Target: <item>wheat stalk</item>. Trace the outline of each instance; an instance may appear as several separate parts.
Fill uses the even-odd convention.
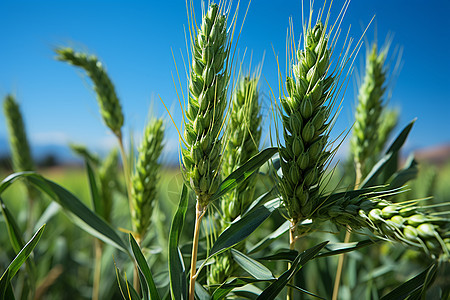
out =
[[[123,169],[127,190],[130,213],[132,216],[134,207],[132,204],[130,169],[128,164],[128,160],[123,143],[122,128],[124,122],[124,118],[121,105],[116,93],[114,86],[101,62],[95,56],[80,52],[76,52],[72,49],[67,47],[62,47],[55,50],[58,55],[56,59],[81,68],[86,71],[87,74],[91,79],[94,84],[94,89],[97,95],[97,100],[103,120],[106,125],[114,134],[117,138],[122,159]]]
[[[332,107],[329,102],[331,94],[330,89],[333,84],[334,78],[327,74],[329,68],[331,52],[328,48],[328,39],[324,25],[319,20],[313,28],[309,22],[304,40],[304,49],[296,52],[297,63],[292,66],[293,77],[287,77],[286,82],[287,97],[282,97],[280,100],[285,113],[282,118],[285,145],[279,147],[280,159],[283,175],[281,179],[279,189],[291,223],[290,236],[290,250],[295,249],[297,224],[301,219],[309,217],[316,207],[320,190],[318,183],[324,171],[325,164],[331,155],[325,148],[328,142],[327,121],[330,115]],[[289,287],[287,296],[288,300],[293,298],[293,291]]]
[[[185,178],[197,196],[196,214],[191,261],[191,270],[189,300],[193,300],[196,276],[196,262],[200,223],[208,205],[210,197],[216,192],[220,183],[220,169],[222,145],[221,132],[224,121],[224,113],[227,106],[227,89],[229,81],[229,73],[227,69],[227,65],[229,54],[229,47],[227,37],[227,15],[223,14],[223,8],[213,2],[202,17],[201,27],[196,30],[195,25],[190,23],[192,60],[189,82],[189,96],[186,113],[184,135],[186,146],[182,151],[182,156]]]
[[[19,105],[12,95],[7,95],[4,100],[3,105],[4,113],[9,134],[9,140],[13,165],[13,169],[15,172],[30,171],[34,171],[35,167],[26,133],[24,121],[20,109]],[[28,215],[27,222],[27,234],[31,234],[34,224],[34,215],[33,213],[35,200],[38,195],[38,191],[25,181],[25,185],[27,190],[29,207],[27,211]]]

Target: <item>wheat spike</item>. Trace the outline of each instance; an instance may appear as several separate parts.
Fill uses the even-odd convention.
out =
[[[58,55],[57,59],[81,68],[85,70],[88,76],[90,77],[94,84],[94,88],[97,94],[97,100],[100,107],[100,111],[104,122],[112,131],[116,136],[121,137],[121,129],[124,122],[124,118],[121,105],[116,93],[114,86],[105,69],[101,62],[94,56],[79,52],[75,52],[72,48],[60,48],[55,50]]]
[[[196,193],[198,202],[202,207],[206,207],[212,194],[217,190],[221,179],[219,175],[220,165],[220,154],[222,150],[222,140],[220,135],[224,119],[224,113],[227,106],[227,88],[229,80],[229,75],[227,69],[227,61],[229,53],[227,42],[227,16],[222,13],[222,9],[217,4],[212,3],[203,18],[201,26],[198,31],[192,46],[192,62],[189,83],[189,94],[185,122],[184,137],[188,147],[182,150],[182,155],[185,177],[191,187]]]
[[[131,191],[134,210],[132,216],[132,220],[138,236],[141,240],[144,238],[151,221],[151,217],[155,206],[158,176],[160,168],[159,158],[163,149],[164,128],[162,119],[153,119],[146,126],[140,147],[135,169],[132,175],[132,187]]]

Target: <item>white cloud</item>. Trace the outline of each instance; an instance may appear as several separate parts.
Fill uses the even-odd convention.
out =
[[[62,145],[66,146],[69,142],[70,138],[67,134],[63,132],[54,131],[52,132],[41,132],[35,133],[30,136],[30,140],[32,144],[39,145]]]

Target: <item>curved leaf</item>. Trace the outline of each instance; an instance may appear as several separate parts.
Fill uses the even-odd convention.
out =
[[[10,241],[15,253],[18,254],[25,245],[25,243],[22,237],[23,235],[14,217],[6,206],[1,197],[0,198],[0,202],[2,211],[6,224]],[[36,267],[33,259],[28,259],[25,261],[26,265],[26,269],[29,276],[29,281],[30,287],[33,291],[35,289],[36,279]],[[35,231],[39,231],[38,227]]]
[[[185,270],[182,255],[178,247],[179,241],[183,226],[188,205],[189,195],[188,190],[185,184],[183,184],[182,192],[178,208],[174,216],[169,235],[169,265],[170,287],[171,295],[172,299],[187,299],[187,284]]]
[[[65,209],[73,219],[74,222],[81,228],[96,237],[124,252],[131,255],[127,247],[127,246],[114,229],[109,225],[100,217],[93,212],[76,197],[64,188],[57,184],[33,172],[20,172],[9,176],[0,184],[0,194],[16,180],[23,177],[27,177],[29,183],[31,183],[44,192]]]
[[[315,294],[304,289],[297,286],[288,284],[287,286],[291,287],[296,290],[304,294],[315,297],[316,298],[326,300],[326,299]]]
[[[244,164],[229,175],[220,185],[218,190],[210,199],[211,202],[219,198],[236,187],[247,178],[274,155],[274,154],[278,152],[278,148],[272,147],[263,150],[251,158]]]
[[[396,138],[380,161],[375,165],[367,176],[361,184],[359,188],[364,188],[375,184],[378,177],[385,169],[389,164],[392,158],[395,158],[397,154],[400,150],[409,134],[416,120],[415,119],[409,123],[401,132]],[[388,178],[396,171],[394,170],[389,174],[385,174]]]
[[[256,253],[257,252],[264,249],[269,246],[269,245],[280,237],[282,236],[289,230],[290,226],[290,221],[285,221],[278,229],[265,238],[259,242],[248,251],[248,254]]]
[[[119,289],[122,295],[123,299],[130,300],[141,300],[138,293],[136,291],[132,285],[128,281],[126,277],[126,272],[125,274],[125,278],[122,277],[122,276],[114,261],[115,272],[116,270],[116,276],[119,287]]]
[[[238,264],[246,271],[256,279],[262,280],[266,280],[275,279],[271,271],[265,266],[259,262],[232,248],[231,253],[235,262]]]
[[[253,283],[262,282],[273,281],[271,280],[260,280],[251,278],[247,278],[246,277],[242,278],[235,278],[230,281],[224,283],[215,290],[213,294],[211,299],[214,300],[218,300],[225,299],[228,294],[234,289],[240,287]]]
[[[323,253],[319,253],[316,257],[326,257],[336,255],[353,251],[376,243],[381,242],[381,240],[376,240],[368,239],[361,241],[357,242],[345,243],[339,243],[329,244],[325,247],[328,251]]]
[[[6,206],[1,197],[0,198],[1,209],[5,220],[11,244],[15,252],[16,253],[17,253],[23,248],[25,243],[24,242],[22,238],[22,233],[20,230],[14,217]]]
[[[266,300],[274,299],[288,283],[293,276],[310,260],[314,258],[319,252],[329,241],[326,241],[315,246],[299,254],[293,262],[290,268],[286,271],[276,280],[272,283],[261,293],[257,299]]]
[[[276,189],[277,188],[272,188],[272,189],[260,196],[249,205],[249,206],[242,215],[243,216],[249,213],[261,205],[269,201],[269,200],[273,200],[273,199],[278,197],[279,195]]]
[[[130,232],[129,236],[131,248],[133,252],[135,259],[140,270],[144,276],[147,285],[150,293],[150,299],[160,300],[160,297],[155,285],[150,269],[143,254],[142,254],[141,250],[139,246],[134,238]]]
[[[222,251],[235,245],[240,242],[246,238],[270,216],[275,209],[279,207],[280,203],[280,199],[275,199],[268,202],[264,205],[257,208],[251,212],[247,214],[241,218],[236,220],[227,228],[223,231],[217,239],[210,251],[210,257]]]
[[[195,290],[194,288],[196,299],[201,300],[210,300],[211,298],[211,296],[209,294],[201,284],[197,281],[195,283]]]
[[[406,163],[404,168],[395,173],[389,185],[389,187],[393,189],[401,187],[409,181],[417,177],[418,171],[418,164],[416,160],[415,160],[413,156],[411,156]]]
[[[27,259],[36,246],[43,233],[45,226],[44,224],[34,235],[30,240],[20,251],[14,259],[10,264],[7,269],[8,272],[5,272],[0,279],[0,281],[5,279],[4,277],[6,276],[6,280],[9,282],[15,275],[22,265]]]
[[[297,252],[299,251],[286,249],[285,250],[281,250],[276,253],[272,255],[265,256],[261,258],[258,259],[262,260],[275,260],[290,261],[294,261],[297,257],[299,253]]]
[[[410,295],[415,292],[420,291],[428,281],[429,278],[434,276],[436,272],[437,268],[436,264],[432,264],[426,269],[422,272],[411,279],[402,284],[386,295],[381,298],[381,300],[397,300],[406,299]]]
[[[11,282],[8,280],[7,280],[9,273],[9,271],[8,268],[2,278],[0,278],[0,300],[5,300],[3,299],[9,300],[13,300],[15,299],[14,294],[12,290]]]

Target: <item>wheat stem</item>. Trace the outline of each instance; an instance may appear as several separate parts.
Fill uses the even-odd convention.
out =
[[[339,256],[337,269],[336,274],[333,291],[332,300],[337,300],[339,292],[340,282],[342,274],[345,254],[340,254]],[[350,240],[351,236],[350,227],[347,227],[347,231],[344,239],[344,243],[348,243]]]
[[[97,239],[96,238],[94,242],[95,258],[94,276],[93,283],[92,296],[92,300],[98,300],[99,298],[99,293],[101,278],[101,262],[103,251],[103,246],[101,241]]]
[[[129,168],[127,156],[124,148],[122,136],[121,134],[117,135],[119,146],[123,164],[123,168],[126,185],[127,192],[130,212],[130,216],[134,215],[134,210],[131,191],[131,187],[130,170]],[[139,283],[138,268],[136,264],[135,265],[135,266],[133,274],[133,286],[137,292],[139,289]],[[136,229],[135,226],[132,221],[131,224],[132,222],[133,231],[137,230]]]
[[[192,250],[191,261],[191,272],[190,277],[189,296],[189,300],[195,300],[195,282],[197,277],[196,270],[197,255],[198,249],[198,245],[200,229],[200,225],[203,217],[206,211],[206,207],[201,206],[201,204],[197,200],[196,209],[196,217],[194,231]]]
[[[128,159],[125,151],[123,142],[122,135],[118,135],[117,138],[118,138],[119,148],[121,155],[123,165],[123,169],[126,186],[128,198],[130,213],[130,217],[134,212],[134,208],[132,204],[131,186],[130,171],[128,163]]]
[[[291,250],[295,250],[295,248],[297,237],[295,236],[296,230],[296,222],[292,221],[291,220],[291,225],[289,231],[289,249]],[[293,300],[293,288],[289,286],[288,285],[287,291],[287,295],[286,299],[289,300]],[[294,277],[290,280],[290,284],[293,285],[294,281]],[[292,265],[292,264],[290,261],[288,264],[288,269],[290,269]]]

